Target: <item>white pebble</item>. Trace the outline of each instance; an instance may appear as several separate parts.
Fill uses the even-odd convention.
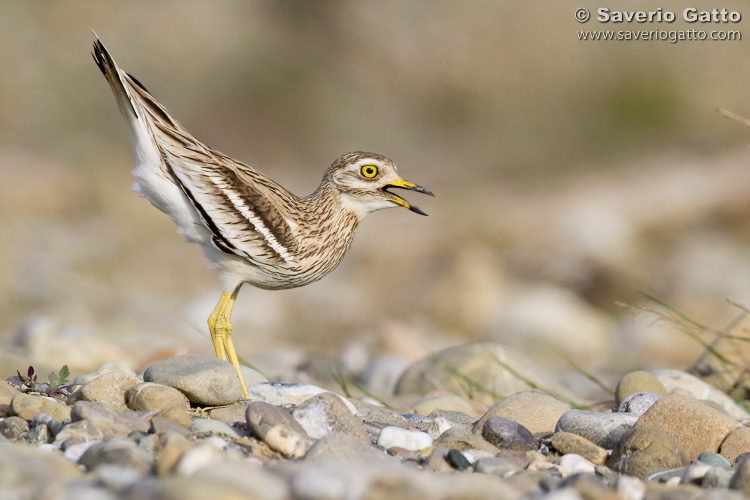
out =
[[[436,439],[450,428],[454,427],[453,423],[447,419],[443,417],[437,417],[431,426],[428,431],[429,435],[434,439]]]
[[[575,454],[566,454],[556,461],[555,464],[558,465],[558,469],[564,478],[579,473],[588,473],[593,474],[595,471],[595,466],[593,463],[579,455]]]
[[[617,481],[616,489],[617,495],[621,500],[643,500],[646,494],[646,484],[641,480],[635,477],[629,476],[620,476]]]
[[[425,432],[419,431],[412,431],[394,426],[386,426],[380,433],[377,444],[387,449],[394,447],[398,447],[414,451],[418,451],[432,446],[433,442],[433,438]]]
[[[66,447],[64,454],[65,457],[72,461],[77,462],[86,451],[94,444],[100,442],[95,440],[96,441],[92,441],[74,444]]]
[[[310,398],[324,392],[331,392],[310,384],[292,383],[276,383],[266,382],[254,385],[248,388],[249,399],[253,401],[258,400],[277,406],[286,405],[298,405]],[[345,404],[352,414],[357,414],[356,409],[353,404],[346,399],[338,395]]]

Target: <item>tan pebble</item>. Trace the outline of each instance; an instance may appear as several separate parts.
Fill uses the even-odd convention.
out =
[[[35,416],[40,414],[40,412],[30,409],[25,409],[18,412],[17,416],[28,422],[31,422]]]
[[[128,408],[126,404],[125,395],[128,390],[141,382],[135,375],[120,371],[116,371],[103,374],[82,386],[80,392],[80,396],[84,401],[95,402],[119,411],[127,411]]]
[[[628,395],[638,392],[651,392],[663,396],[667,395],[667,390],[659,379],[653,375],[645,371],[633,371],[623,376],[620,380],[615,391],[615,402],[617,407]]]
[[[183,393],[172,387],[151,382],[143,382],[135,385],[128,389],[125,395],[125,400],[129,409],[137,411],[160,411],[172,408],[187,410],[190,406],[188,399]]]
[[[551,439],[551,443],[554,448],[563,455],[568,454],[576,454],[598,465],[604,464],[608,457],[608,454],[606,450],[592,443],[588,440],[575,434],[566,432],[558,432],[553,435]]]
[[[176,433],[167,433],[161,435],[157,444],[158,450],[155,454],[155,459],[157,466],[157,475],[161,477],[167,476],[172,474],[176,468],[179,461],[183,455],[190,447],[190,443],[188,439]]]
[[[750,451],[750,427],[741,426],[730,433],[722,443],[720,449],[720,454],[730,461],[730,463],[735,463],[737,457],[743,453]]]
[[[520,391],[493,405],[474,425],[474,433],[481,434],[485,421],[494,416],[500,416],[521,424],[536,436],[553,433],[556,425],[562,414],[570,409],[570,405],[538,391]]]
[[[674,439],[688,455],[691,461],[696,460],[703,451],[717,452],[720,445],[731,432],[739,427],[739,422],[723,413],[690,397],[676,394],[672,394],[664,397],[654,403],[635,423],[634,429],[652,428],[660,431]]]
[[[181,408],[168,408],[159,412],[159,416],[160,416],[173,422],[185,428],[189,427],[192,423],[192,412]]]

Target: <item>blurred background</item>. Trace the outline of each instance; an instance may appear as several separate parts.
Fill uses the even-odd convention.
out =
[[[314,191],[325,168],[342,153],[354,150],[376,151],[394,159],[404,177],[435,191],[437,198],[408,197],[431,216],[425,218],[404,210],[379,211],[364,222],[346,259],[330,276],[308,287],[276,293],[243,287],[234,314],[235,342],[241,355],[275,378],[298,379],[333,362],[356,374],[380,358],[410,361],[437,349],[481,340],[513,345],[544,367],[562,370],[564,354],[607,381],[633,368],[689,368],[704,349],[673,323],[641,309],[665,310],[639,293],[640,289],[670,304],[705,326],[747,336],[742,306],[750,306],[750,129],[717,113],[719,107],[750,117],[750,55],[747,41],[579,41],[576,31],[602,29],[716,29],[745,30],[748,18],[735,25],[689,25],[680,19],[687,4],[666,0],[657,6],[678,13],[673,24],[578,24],[574,9],[602,5],[577,1],[527,2],[488,0],[387,0],[378,2],[249,0],[125,2],[0,2],[0,316],[0,377],[31,364],[84,372],[107,360],[126,359],[136,370],[161,357],[188,352],[213,352],[205,321],[222,293],[218,277],[207,268],[199,248],[184,243],[169,219],[131,191],[134,161],[127,131],[111,92],[90,56],[94,29],[122,68],[134,75],[202,142],[261,170],[300,196]],[[653,1],[607,1],[610,10],[650,10]],[[750,17],[746,2],[730,0],[704,8],[724,7]],[[721,345],[742,364],[744,342]]]

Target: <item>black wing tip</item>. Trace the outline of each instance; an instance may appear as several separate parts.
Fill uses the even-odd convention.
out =
[[[94,49],[92,53],[92,57],[102,73],[106,76],[106,67],[114,68],[114,62],[107,50],[102,43],[98,37],[94,32],[95,40],[93,45]]]

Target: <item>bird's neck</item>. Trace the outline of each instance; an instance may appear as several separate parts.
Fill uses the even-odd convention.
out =
[[[329,184],[323,183],[314,193],[302,200],[306,207],[302,212],[306,218],[299,222],[303,229],[302,234],[303,246],[318,247],[324,246],[341,258],[351,245],[355,231],[361,219],[360,214],[347,207],[339,191]]]

